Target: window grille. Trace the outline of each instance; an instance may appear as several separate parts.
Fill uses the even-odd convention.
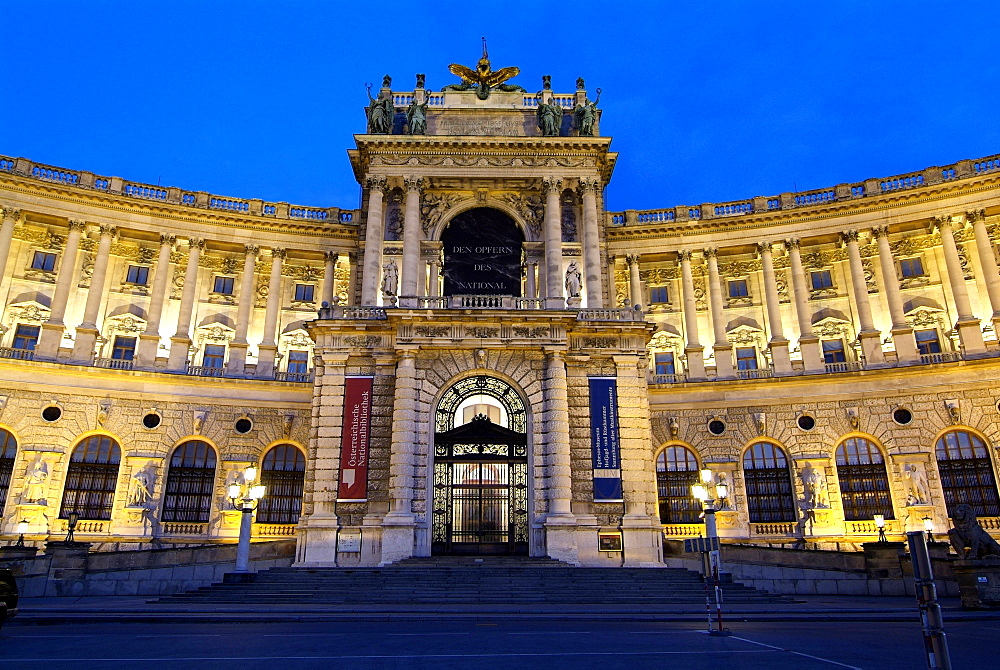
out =
[[[660,523],[701,523],[701,503],[692,496],[691,487],[700,482],[699,467],[694,453],[682,446],[670,446],[661,451],[656,460],[656,467]]]
[[[11,481],[17,448],[16,440],[10,432],[0,428],[0,510],[3,510],[5,504]]]
[[[73,451],[67,471],[66,480],[59,517],[67,518],[70,512],[76,512],[82,520],[110,520],[112,511],[121,455],[119,444],[107,435],[95,435],[83,440]]]
[[[793,522],[797,520],[797,516],[790,474],[786,457],[784,451],[778,446],[768,442],[757,442],[747,449],[743,458],[743,465],[749,515],[750,522]]]
[[[944,435],[937,441],[935,453],[947,510],[950,517],[958,504],[969,504],[978,516],[1000,516],[1000,504],[994,471],[986,444],[977,436],[965,430],[953,430]]]
[[[882,453],[874,443],[866,438],[849,438],[840,444],[836,451],[837,474],[845,516],[845,520],[870,520],[877,514],[881,514],[887,519],[894,519],[894,513],[887,474]]]
[[[280,524],[290,524],[297,523],[301,514],[305,469],[305,460],[301,451],[293,445],[281,444],[272,448],[265,454],[261,469],[261,483],[266,486],[266,493],[259,503],[256,519],[257,523]]]
[[[216,451],[206,442],[199,440],[190,440],[179,445],[174,451],[171,459],[165,487],[162,521],[196,523],[205,523],[209,521],[216,468]]]

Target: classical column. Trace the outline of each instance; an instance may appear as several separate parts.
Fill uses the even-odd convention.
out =
[[[105,284],[110,256],[110,250],[112,242],[117,233],[117,229],[110,225],[99,225],[100,236],[85,305],[83,322],[77,327],[71,361],[80,364],[89,364],[93,361],[95,345],[99,332],[97,321],[102,300],[105,295]]]
[[[535,298],[537,294],[536,279],[536,262],[529,260],[525,266],[526,279],[525,286],[525,297],[530,298]]]
[[[377,304],[379,282],[381,274],[382,250],[384,235],[384,218],[383,203],[386,185],[386,178],[382,176],[368,177],[367,184],[369,196],[362,277],[362,286],[361,305],[370,306]]]
[[[255,274],[256,260],[259,253],[259,247],[254,245],[245,245],[245,258],[240,288],[236,327],[234,337],[229,346],[229,356],[226,368],[226,376],[243,376],[247,356],[248,343],[246,338],[255,297]]]
[[[771,241],[758,242],[758,252],[761,258],[767,318],[770,335],[768,346],[771,353],[771,359],[775,375],[784,375],[791,374],[792,370],[788,348],[789,340],[784,336],[780,310],[780,300],[778,295],[776,278],[774,268]]]
[[[543,383],[543,396],[545,435],[543,443],[546,449],[545,459],[548,471],[546,530],[546,548],[550,557],[575,563],[577,559],[576,521],[571,509],[572,490],[571,447],[569,424],[568,382],[563,350],[547,350]]]
[[[820,345],[820,338],[816,336],[812,330],[811,314],[808,305],[808,287],[806,277],[801,258],[800,243],[799,239],[790,239],[783,242],[789,256],[796,315],[799,329],[799,346],[805,373],[825,372],[825,364]]]
[[[399,294],[401,307],[416,307],[418,267],[420,263],[420,190],[423,183],[422,179],[410,176],[404,180],[406,192],[404,208],[403,241],[403,252],[401,278]]]
[[[190,332],[198,280],[198,271],[200,255],[205,246],[205,239],[189,238],[189,250],[179,311],[176,332],[171,338],[171,342],[167,370],[173,372],[184,372],[187,367],[191,342]]]
[[[880,265],[883,277],[883,290],[886,297],[892,323],[891,332],[894,345],[899,363],[904,364],[918,363],[920,359],[912,329],[906,321],[896,273],[896,268],[889,243],[887,226],[877,226],[872,229],[873,236],[877,239]]]
[[[578,191],[582,197],[583,213],[583,245],[584,267],[586,278],[587,308],[600,308],[604,306],[604,293],[601,280],[602,276],[600,261],[600,246],[596,192],[599,187],[599,181],[595,179],[580,178]]]
[[[732,351],[734,347],[727,341],[721,280],[718,265],[717,248],[705,248],[704,253],[707,260],[708,270],[709,297],[714,339],[713,349],[716,363],[716,375],[718,379],[735,379]]]
[[[432,296],[438,296],[440,289],[440,259],[436,252],[434,256],[430,259],[428,271],[429,273],[428,280],[427,295]]]
[[[858,242],[859,236],[858,231],[852,230],[841,233],[841,239],[848,251],[848,257],[854,298],[859,320],[860,330],[858,335],[867,367],[873,367],[883,366],[885,361],[881,346],[881,333],[875,328],[872,316],[864,270]]]
[[[948,277],[952,291],[958,316],[955,328],[958,332],[961,345],[965,354],[975,356],[985,352],[985,345],[983,341],[980,322],[978,318],[973,315],[952,225],[952,220],[950,216],[944,216],[935,219],[940,232]]]
[[[80,240],[87,224],[79,221],[70,221],[68,234],[61,260],[55,289],[51,304],[49,319],[41,325],[40,335],[35,351],[35,360],[56,360],[65,329],[64,318],[70,290],[75,280],[76,263]]]
[[[405,349],[398,352],[398,361],[396,367],[389,469],[390,473],[389,490],[390,508],[383,520],[382,563],[389,563],[413,556],[415,519],[412,510],[412,503],[414,483],[413,462],[418,437],[417,428],[417,405],[419,398],[418,381],[416,377],[416,350]]]
[[[643,296],[641,284],[639,262],[640,258],[640,254],[627,254],[626,258],[629,274],[629,295],[632,306],[642,306],[645,302]]]
[[[281,304],[281,273],[286,251],[280,248],[273,248],[272,253],[272,262],[269,281],[268,295],[265,314],[263,339],[258,348],[258,361],[255,376],[259,378],[273,378],[275,370],[275,361],[277,349],[276,340],[276,333],[279,309]]]
[[[153,370],[160,342],[160,334],[159,330],[164,307],[166,294],[170,281],[169,273],[171,251],[176,240],[175,236],[160,233],[160,246],[152,283],[145,330],[139,336],[139,341],[136,354],[134,358],[134,368]]]
[[[699,343],[695,292],[691,264],[692,253],[689,249],[677,252],[681,262],[682,278],[683,306],[686,338],[685,354],[687,362],[687,372],[689,380],[702,380],[706,378],[704,359],[704,347]]]
[[[10,253],[14,229],[20,217],[20,211],[8,206],[2,207],[3,213],[3,220],[0,226],[0,282],[3,281],[6,266]]]
[[[321,297],[321,307],[324,302],[332,306],[335,293],[336,271],[336,266],[339,256],[337,252],[333,251],[327,251],[324,255],[324,272]]]
[[[562,188],[562,180],[554,178],[545,178],[542,183],[546,201],[545,208],[544,233],[546,268],[546,308],[553,309],[566,309],[563,287],[562,258],[562,236],[560,210],[560,196]]]
[[[346,304],[350,305],[355,303],[359,278],[359,274],[362,270],[359,266],[359,254],[355,252],[347,252],[348,270],[348,280],[347,299]]]
[[[980,274],[986,285],[991,307],[993,311],[991,318],[995,332],[1000,340],[1000,276],[991,240],[985,224],[985,210],[966,212],[966,219],[972,223],[979,258]]]

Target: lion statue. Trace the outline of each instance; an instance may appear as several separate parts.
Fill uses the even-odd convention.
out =
[[[954,510],[952,516],[954,526],[948,533],[951,544],[960,558],[971,559],[980,559],[990,556],[1000,557],[1000,544],[983,529],[970,505],[966,504],[959,504]]]

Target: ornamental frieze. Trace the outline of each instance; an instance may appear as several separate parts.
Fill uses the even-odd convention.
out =
[[[524,338],[541,338],[548,337],[549,333],[549,329],[546,327],[537,327],[515,326],[512,329],[516,336]]]
[[[450,326],[415,326],[414,331],[418,336],[431,337],[443,337],[448,335],[451,329]]]
[[[480,326],[474,327],[467,327],[466,332],[468,336],[480,338],[493,338],[498,336],[500,328]]]
[[[617,348],[619,344],[618,337],[586,336],[588,337],[583,337],[578,340],[578,346],[582,348]]]
[[[365,348],[375,347],[381,344],[382,338],[376,335],[362,335],[358,336],[344,336],[342,339],[343,344],[354,347]]]

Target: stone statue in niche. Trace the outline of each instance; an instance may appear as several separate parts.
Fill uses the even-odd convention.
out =
[[[577,231],[574,208],[570,205],[564,205],[562,210],[561,225],[563,242],[576,242],[576,235]]]
[[[915,463],[911,463],[903,465],[903,475],[907,490],[907,505],[926,505],[930,504],[931,499],[927,476],[925,472]]]
[[[542,136],[559,136],[562,123],[563,109],[558,105],[554,101],[550,96],[549,102],[544,102],[541,90],[536,94],[539,102],[536,112],[537,125],[542,132]]]
[[[47,504],[46,497],[47,482],[49,475],[48,465],[39,455],[26,470],[26,479],[21,498],[23,503],[30,504]]]
[[[380,95],[378,99],[372,97],[370,91],[372,86],[369,84],[366,88],[370,103],[367,110],[368,120],[368,132],[371,134],[390,134],[393,126],[395,110],[391,94],[384,96]]]
[[[582,285],[580,270],[576,261],[572,261],[567,268],[565,276],[565,287],[569,297],[580,297]]]
[[[598,114],[597,104],[598,105],[602,89],[598,88],[597,91],[598,95],[596,101],[591,101],[585,97],[584,103],[576,107],[574,111],[574,120],[580,136],[594,136],[594,126],[596,122]]]
[[[134,473],[131,479],[127,507],[142,507],[148,502],[151,497],[151,493],[150,489],[152,482],[152,476],[146,468],[142,468]]]
[[[960,558],[975,560],[990,557],[1000,558],[1000,545],[983,529],[971,507],[967,504],[960,504],[952,511],[953,528],[948,531],[949,540]]]
[[[397,295],[398,275],[398,269],[395,260],[391,259],[383,266],[383,278],[381,286],[382,294],[395,297]]]
[[[399,207],[392,207],[389,211],[386,220],[386,240],[393,241],[397,241],[401,239],[403,228],[403,217]]]
[[[804,496],[807,508],[812,509],[821,509],[829,507],[829,496],[828,487],[825,474],[821,469],[815,467],[811,464],[807,464],[802,470],[800,474],[803,484],[804,492]]]
[[[406,113],[409,134],[414,135],[425,135],[427,130],[426,117],[428,104],[426,100],[423,104],[418,104],[414,98]]]

